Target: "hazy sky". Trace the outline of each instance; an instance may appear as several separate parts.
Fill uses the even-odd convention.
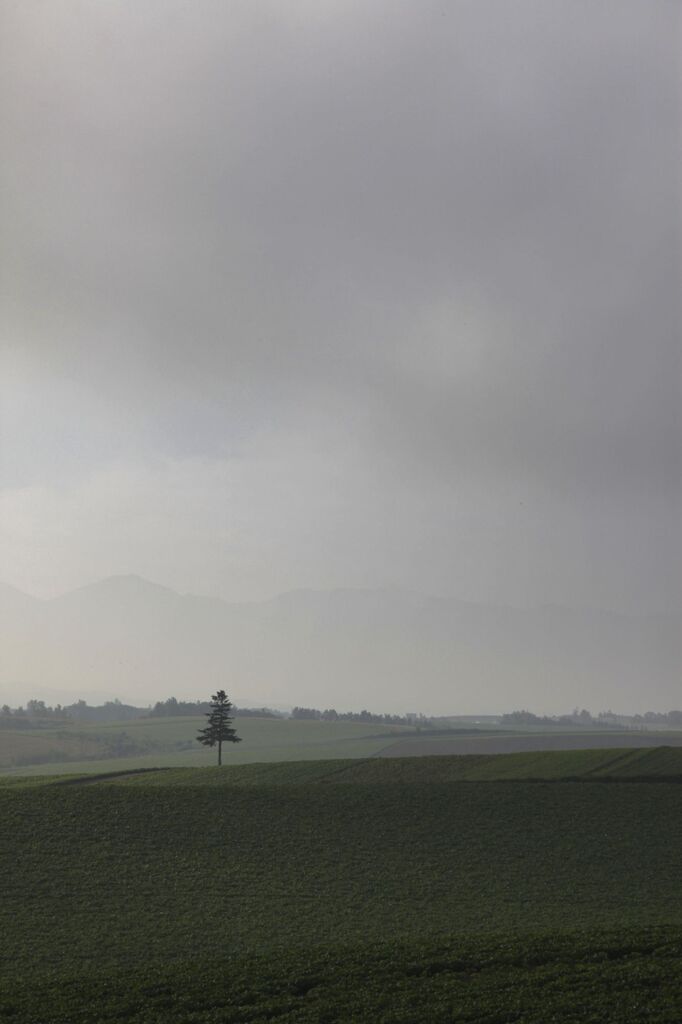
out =
[[[2,463],[0,579],[44,597],[113,573],[135,572],[182,590],[250,600],[295,587],[406,587],[480,601],[584,604],[646,612],[682,604],[680,273],[680,11],[676,0],[384,0],[134,0],[1,0],[0,78],[2,113]]]

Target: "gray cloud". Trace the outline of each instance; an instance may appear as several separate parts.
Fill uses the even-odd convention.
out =
[[[195,461],[249,464],[240,513],[261,522],[246,559],[266,592],[273,535],[289,553],[270,584],[300,584],[402,582],[449,592],[647,608],[678,603],[680,481],[679,120],[678,8],[673,3],[469,0],[452,3],[154,3],[107,7],[65,1],[6,6],[3,103],[6,141],[5,257],[8,368],[16,396],[7,403],[5,459],[13,516],[31,487],[94,489],[110,465],[147,465],[153,481],[164,478],[166,459],[194,467],[186,478],[199,504],[216,496]],[[303,492],[292,508],[266,476],[273,454]],[[122,570],[120,551],[144,549],[144,530],[132,542],[128,522],[106,570]],[[227,543],[212,588],[229,590],[229,567],[242,558]],[[170,552],[165,579],[179,586],[190,568]],[[319,472],[325,460],[338,467],[332,494]],[[87,576],[75,540],[56,577],[73,558]],[[14,559],[16,581],[28,584],[32,574]],[[93,513],[88,529],[95,538],[103,524]],[[177,523],[178,547],[191,542]]]

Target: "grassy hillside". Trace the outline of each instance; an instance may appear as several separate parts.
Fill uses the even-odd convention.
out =
[[[612,748],[635,747],[646,748],[663,744],[682,747],[682,731],[658,731],[644,732],[611,730],[602,732],[591,729],[576,730],[550,729],[541,730],[524,728],[517,731],[507,730],[488,731],[463,735],[447,735],[424,732],[420,736],[398,737],[379,751],[380,756],[395,758],[412,756],[494,754]]]
[[[61,776],[31,775],[0,775],[0,787],[21,785],[110,784],[150,787],[267,786],[349,783],[375,784],[394,783],[488,781],[682,781],[682,748],[662,746],[648,749],[617,749],[526,752],[510,754],[449,756],[402,758],[366,758],[254,763],[241,765],[211,766],[199,768],[172,767],[127,769],[118,762],[113,770],[101,771],[101,765],[89,766],[90,772],[65,774]]]
[[[682,733],[578,732],[553,731],[542,734],[526,728],[514,733],[510,730],[463,727],[450,730],[418,731],[407,727],[357,723],[239,717],[237,731],[244,741],[223,751],[228,764],[341,758],[398,757],[463,754],[481,755],[515,751],[569,750],[573,748],[643,746],[666,744],[682,746]],[[197,730],[205,724],[204,718],[144,718],[121,723],[59,726],[29,730],[0,730],[0,774],[56,774],[158,767],[203,766],[215,763],[215,752],[196,743]]]
[[[177,765],[199,766],[213,764],[216,758],[215,751],[196,743],[197,730],[205,725],[204,717],[136,719],[122,723],[62,726],[52,729],[0,731],[0,773],[42,774]],[[239,717],[236,724],[242,743],[229,746],[224,752],[225,759],[232,764],[331,757],[366,757],[376,753],[407,731],[404,727],[370,724]]]
[[[399,761],[362,760],[156,772],[93,784],[93,779],[14,783],[0,789],[0,969],[0,1018],[20,1023],[87,1020],[160,1021],[471,1021],[679,1021],[682,937],[682,785],[654,779],[679,775],[679,751],[659,750],[546,755],[533,768],[555,782],[512,781],[532,769],[534,755],[485,758],[424,758]],[[581,766],[583,781],[560,781],[561,771],[574,775]]]

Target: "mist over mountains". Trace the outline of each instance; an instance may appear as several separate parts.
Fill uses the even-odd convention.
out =
[[[486,606],[392,590],[293,591],[264,602],[242,604],[177,592],[135,576],[114,576],[44,602],[6,585],[0,586],[0,696],[3,703],[23,703],[30,697],[64,702],[78,697],[108,699],[118,696],[141,705],[173,694],[180,698],[202,699],[219,686],[246,703],[301,704],[402,712],[415,710],[433,714],[493,713],[523,706],[554,714],[578,705],[599,711],[666,710],[680,703],[681,615],[635,617],[604,611],[550,606],[532,609]]]

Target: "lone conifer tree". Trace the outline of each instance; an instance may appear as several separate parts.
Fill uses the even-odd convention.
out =
[[[235,729],[231,727],[232,719],[230,713],[232,709],[232,705],[224,690],[219,690],[216,694],[212,695],[210,703],[211,710],[207,713],[208,725],[200,731],[197,737],[198,742],[211,747],[218,745],[218,765],[222,765],[222,745],[223,741],[240,742],[241,738],[236,735]]]

